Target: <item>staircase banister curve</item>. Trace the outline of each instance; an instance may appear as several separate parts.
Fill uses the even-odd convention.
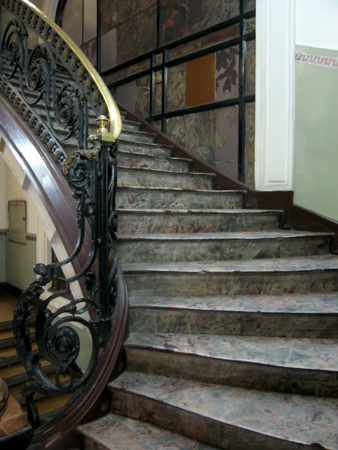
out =
[[[56,239],[63,245],[62,260],[49,264],[39,263],[35,265],[32,279],[37,278],[22,292],[15,310],[13,324],[15,344],[18,355],[30,379],[21,389],[34,431],[32,448],[59,448],[60,439],[73,439],[76,426],[94,415],[102,414],[102,407],[96,399],[101,399],[107,383],[123,362],[122,347],[127,328],[128,298],[124,276],[117,262],[116,240],[117,218],[115,203],[117,184],[117,140],[122,128],[120,112],[108,88],[79,48],[64,32],[28,0],[2,0],[0,8],[10,15],[1,37],[0,62],[0,134],[31,184],[40,205],[54,226]],[[72,398],[54,419],[41,425],[35,401],[40,396],[59,396],[72,394]],[[48,286],[60,270],[64,270],[64,288],[56,292],[48,292]],[[32,49],[28,48],[29,29],[36,33],[38,42]],[[54,372],[43,370],[40,360],[46,360]],[[86,362],[80,363],[80,347],[86,350]],[[35,332],[30,332],[30,325],[35,322]],[[33,341],[37,342],[37,350],[33,350]],[[41,299],[44,291],[47,298]]]
[[[109,119],[108,135],[110,135],[112,142],[116,140],[121,132],[122,126],[121,116],[119,110],[111,93],[105,83],[92,64],[72,39],[54,22],[33,4],[28,0],[3,0],[2,5],[8,7],[11,12],[15,12],[23,14],[25,13],[23,6],[24,6],[34,12],[44,23],[48,25],[49,29],[41,23],[36,22],[36,27],[39,32],[39,37],[47,42],[51,35],[51,29],[61,38],[65,45],[66,46],[62,48],[63,52],[68,53],[67,57],[68,59],[71,51],[76,57],[94,82],[103,99],[107,109],[107,111],[102,111],[103,114],[108,114]],[[76,68],[76,61],[74,60],[70,62],[74,68]],[[55,43],[55,35],[53,39]]]
[[[76,206],[69,187],[50,157],[45,152],[42,144],[35,134],[15,110],[13,111],[9,103],[0,94],[0,134],[18,163],[28,177],[54,224],[57,232],[67,252],[71,251],[75,244],[76,236],[74,230],[76,222]],[[124,274],[117,265],[118,282],[112,331],[106,350],[100,361],[94,374],[84,392],[79,396],[74,396],[61,418],[55,420],[35,432],[30,450],[57,449],[64,443],[65,449],[70,441],[76,446],[80,437],[75,431],[76,426],[98,417],[106,412],[102,407],[102,400],[109,407],[105,393],[106,385],[112,378],[119,367],[122,348],[126,333],[128,316],[128,294]],[[85,262],[81,253],[75,263],[80,265]],[[90,238],[86,232],[85,239],[86,246],[90,246]],[[41,180],[47,177],[51,181],[44,186]],[[71,224],[70,231],[64,224]]]

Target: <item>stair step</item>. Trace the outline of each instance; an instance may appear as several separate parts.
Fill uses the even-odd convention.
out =
[[[265,449],[284,450],[299,450],[306,446],[309,450],[322,448],[338,450],[337,414],[338,410],[338,399],[321,398],[268,392],[206,383],[192,380],[186,380],[131,372],[127,371],[109,385],[113,394],[113,412],[137,418],[226,450],[261,450]]]
[[[153,143],[156,135],[155,133],[151,133],[143,131],[139,131],[126,130],[122,129],[120,136],[121,140],[127,140],[131,142],[142,143]]]
[[[122,124],[122,129],[126,131],[139,131],[141,124],[140,122],[132,120],[128,120],[124,118]],[[122,113],[121,116],[122,118]]]
[[[213,447],[203,444],[160,428],[150,424],[138,421],[115,414],[110,414],[94,422],[78,427],[77,430],[85,437],[90,449],[105,450],[124,450],[128,449],[133,450],[212,450]]]
[[[137,152],[145,155],[159,157],[171,157],[172,148],[171,146],[160,144],[155,143],[135,142],[130,141],[125,139],[120,134],[119,139],[119,150]]]
[[[159,209],[236,209],[241,208],[243,198],[245,194],[243,191],[222,191],[200,190],[191,191],[178,188],[137,187],[120,186],[117,192],[117,208],[124,208]]]
[[[254,336],[238,336],[165,333],[139,333],[133,332],[125,343],[128,370],[175,377],[179,378],[196,379],[207,382],[253,389],[321,396],[338,397],[338,339],[303,339]]]
[[[206,189],[208,190],[212,188],[212,182],[214,175],[209,174],[187,173],[149,169],[137,168],[128,168],[120,167],[118,173],[118,178],[117,180],[118,186],[147,186],[168,187],[170,188],[178,186],[184,189]]]
[[[279,211],[255,210],[179,210],[165,209],[161,210],[153,209],[118,209],[119,225],[118,230],[119,234],[147,234],[152,233],[156,234],[163,233],[167,234],[178,233],[198,233],[242,231],[252,231],[256,230],[267,231],[277,230],[279,219],[282,213]]]
[[[300,338],[338,338],[338,293],[312,293],[308,294],[300,294],[241,296],[233,297],[229,296],[183,297],[130,297],[130,329],[137,332],[189,333],[251,336],[262,336]]]
[[[30,380],[25,368],[21,363],[18,363],[6,368],[1,368],[0,375],[6,382],[9,388],[10,387]],[[55,373],[55,366],[51,365],[48,361],[44,360],[39,363],[43,369],[44,373],[47,374]]]
[[[118,167],[131,168],[137,168],[152,169],[164,171],[170,171],[183,173],[187,173],[189,169],[190,161],[191,160],[179,158],[171,158],[155,157],[144,155],[137,153],[128,152],[124,151],[119,151],[118,156]]]
[[[277,232],[199,233],[193,233],[130,235],[119,235],[118,242],[119,264],[132,262],[136,263],[143,262],[163,262],[196,261],[206,261],[273,258],[295,256],[306,256],[318,254],[328,254],[330,235],[298,232],[277,231]]]
[[[241,295],[297,293],[318,292],[332,292],[338,290],[338,257],[331,255],[326,256],[319,256],[292,258],[207,262],[193,262],[158,264],[124,264],[123,269],[125,274],[130,295],[148,295],[155,296],[159,295],[172,296],[180,295],[184,296],[203,295]]]

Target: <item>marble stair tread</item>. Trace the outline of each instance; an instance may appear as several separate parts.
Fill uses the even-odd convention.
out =
[[[210,240],[215,241],[224,240],[228,241],[233,240],[239,241],[246,240],[264,240],[269,239],[273,240],[284,239],[305,238],[303,237],[312,238],[320,237],[327,238],[332,237],[333,233],[292,231],[282,231],[273,231],[227,232],[192,233],[158,234],[155,233],[150,235],[149,234],[137,235],[132,234],[126,235],[118,235],[118,240],[123,241],[201,241]]]
[[[222,191],[199,189],[184,189],[180,187],[132,186],[119,186],[117,193],[117,202],[118,208],[126,208],[177,209],[207,209],[211,208],[216,209],[237,209],[242,207],[242,203],[245,192],[237,190]]]
[[[143,154],[152,155],[156,155],[171,156],[172,150],[172,146],[163,144],[156,143],[144,142],[131,141],[123,138],[123,136],[119,136],[119,150],[130,149],[135,152],[140,152]]]
[[[163,174],[167,173],[171,174],[184,175],[195,177],[204,177],[212,179],[215,177],[215,174],[206,173],[190,172],[183,174],[181,172],[177,172],[158,169],[151,169],[135,167],[133,168],[124,167],[120,167],[120,170],[132,170],[136,172],[146,172],[159,174]]]
[[[179,185],[187,189],[211,189],[214,176],[215,174],[183,172],[157,169],[133,167],[132,168],[126,167],[119,167],[117,180],[118,186],[158,186],[171,187]]]
[[[132,142],[136,141],[137,142],[146,142],[153,143],[156,136],[156,134],[154,133],[149,133],[151,132],[137,130],[137,131],[132,130],[128,130],[122,129],[121,134],[120,133],[121,139],[123,139],[128,140]]]
[[[141,124],[140,122],[128,119],[123,118],[122,121],[122,129],[130,131],[131,130],[135,131],[139,131]],[[121,117],[122,119],[122,115],[121,113]]]
[[[233,312],[254,313],[297,314],[317,314],[321,315],[334,314],[338,314],[338,292],[330,293],[287,294],[275,295],[250,295],[228,296],[213,296],[169,297],[129,296],[130,307],[134,309],[143,308],[181,310]]]
[[[133,152],[133,148],[129,150],[120,150],[118,151],[118,155],[133,156],[142,156],[146,158],[149,158],[162,161],[166,161],[168,160],[173,161],[190,163],[192,159],[184,158],[180,158],[173,156],[163,156],[159,155],[151,156],[146,155],[139,152]]]
[[[222,232],[258,230],[265,230],[272,231],[278,229],[279,221],[282,211],[260,210],[224,209],[179,209],[167,208],[161,209],[151,208],[117,208],[117,212],[119,217],[119,230],[120,234],[157,234],[161,233],[168,234],[179,233]]]
[[[166,157],[159,155],[155,156],[151,156],[151,157],[145,154],[141,154],[140,152],[135,152],[131,149],[132,150],[118,150],[118,155],[129,155],[142,156],[150,158],[157,160],[164,160],[164,161],[168,160],[182,162],[191,162],[191,159],[185,158],[174,157],[170,156]]]
[[[178,215],[193,214],[198,214],[231,215],[237,214],[243,216],[261,215],[270,216],[280,216],[284,213],[280,210],[263,210],[255,209],[251,210],[247,209],[231,209],[227,210],[221,209],[161,209],[135,209],[130,208],[126,209],[121,209],[121,212],[130,214],[134,213],[142,215],[145,214],[174,214]]]
[[[218,273],[232,273],[245,272],[249,273],[276,272],[282,273],[289,272],[311,272],[318,271],[323,272],[338,269],[338,256],[332,255],[319,255],[317,256],[261,259],[249,260],[213,261],[184,262],[160,264],[160,263],[125,264],[123,267],[125,273],[131,272],[182,273],[193,273],[197,274]]]
[[[179,187],[174,187],[166,188],[168,187],[146,186],[122,186],[117,189],[122,190],[129,190],[152,191],[157,191],[180,192],[195,192],[198,194],[204,194],[227,195],[240,195],[244,196],[246,194],[245,191],[239,190],[214,190],[202,189],[194,190],[186,189]]]
[[[204,357],[210,359],[210,365],[212,360],[243,362],[282,368],[338,372],[338,339],[281,338],[277,337],[253,336],[233,336],[172,333],[139,333],[135,332],[131,333],[125,344],[127,348],[147,349],[184,355]]]
[[[204,424],[203,435],[209,443],[218,444],[220,448],[237,450],[245,448],[252,450],[264,449],[285,450],[304,448],[300,445],[309,446],[316,443],[323,447],[315,446],[309,448],[338,450],[338,399],[316,397],[253,390],[154,375],[126,371],[109,385],[114,393],[113,408],[127,410],[129,403],[131,408],[136,404],[132,401],[135,395],[141,405],[134,413],[134,418],[141,414],[144,419],[160,424],[172,420],[171,425],[190,435],[199,433],[198,425]],[[156,416],[148,409],[148,404],[159,408],[164,412]],[[126,395],[130,395],[128,404]],[[243,442],[248,443],[243,448]]]
[[[121,150],[123,151],[119,151],[117,160],[118,168],[143,168],[147,169],[169,171],[183,173],[188,173],[189,167],[191,161],[187,159],[170,157],[152,156],[145,155],[135,152]]]
[[[210,232],[187,233],[165,234],[118,234],[118,245],[121,265],[130,262],[136,263],[145,262],[155,262],[204,261],[252,259],[288,257],[327,254],[329,250],[330,235],[320,234],[312,234],[283,231],[250,232],[246,231],[238,232]]]
[[[147,423],[114,414],[109,414],[94,422],[79,426],[76,430],[92,443],[90,448],[95,448],[95,444],[99,444],[101,450],[105,449],[110,450],[206,450],[211,450],[215,448],[161,428]]]

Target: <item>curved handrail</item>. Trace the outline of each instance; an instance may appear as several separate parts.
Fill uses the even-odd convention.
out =
[[[10,103],[0,94],[0,134],[34,187],[52,221],[61,240],[67,252],[70,253],[74,247],[77,239],[76,224],[76,204],[71,194],[71,190],[50,156],[46,153],[43,145],[34,132],[25,121],[20,120],[20,115],[12,109]],[[74,441],[78,436],[75,431],[75,427],[107,412],[102,410],[102,400],[107,404],[106,386],[119,366],[120,357],[127,328],[128,312],[128,299],[126,283],[121,269],[117,266],[118,282],[114,313],[112,319],[113,323],[111,336],[106,349],[86,389],[72,399],[62,417],[43,427],[35,432],[30,449],[59,449],[62,445],[66,448],[69,440]],[[75,269],[79,270],[86,261],[86,256],[82,252],[74,262],[76,265]],[[84,238],[86,247],[90,248],[90,237],[87,232]],[[46,185],[42,182],[46,179],[50,180]]]
[[[60,395],[76,392],[71,404],[76,405],[89,386],[97,386],[97,379],[103,377],[95,372],[99,365],[101,374],[113,369],[101,366],[107,355],[113,354],[116,362],[123,340],[126,321],[125,301],[120,304],[121,296],[126,299],[125,286],[120,286],[122,277],[117,261],[115,239],[116,223],[115,200],[117,184],[116,140],[122,129],[121,117],[116,104],[104,82],[78,47],[59,27],[27,0],[2,0],[0,9],[10,13],[0,45],[0,103],[4,103],[3,120],[10,127],[0,125],[0,133],[8,143],[42,199],[68,255],[59,262],[45,265],[37,264],[34,269],[39,278],[29,285],[21,295],[14,316],[13,327],[17,352],[30,378],[20,391],[26,398],[32,426],[39,428],[39,418],[32,398],[38,393],[45,395]],[[74,274],[66,274],[64,291],[50,295],[41,303],[35,316],[33,309],[45,288],[53,277],[53,270],[73,264]],[[77,364],[81,343],[80,330],[85,330],[90,341],[90,361],[80,368]],[[40,364],[40,356],[56,367],[54,380],[46,376]],[[32,335],[28,326],[34,315],[39,358],[32,351]],[[35,33],[39,41],[32,49],[28,49],[30,30]],[[96,133],[88,136],[95,126],[91,121],[95,116],[99,127]],[[18,128],[25,134],[19,137],[30,142],[22,146],[17,133]],[[69,297],[61,306],[54,301],[65,295]],[[110,264],[109,248],[112,249],[113,257]],[[118,285],[122,289],[122,293],[117,292]],[[63,220],[66,211],[68,220]],[[76,223],[76,234],[72,225]],[[88,141],[94,142],[90,148]],[[106,348],[113,344],[114,348]]]

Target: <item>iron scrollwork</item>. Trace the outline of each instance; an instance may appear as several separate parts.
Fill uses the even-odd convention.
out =
[[[62,150],[63,143],[72,144],[81,149],[88,147],[87,137],[88,133],[88,111],[87,100],[82,89],[73,79],[68,72],[59,68],[57,58],[50,46],[45,43],[37,43],[30,52],[28,46],[28,32],[23,22],[18,19],[12,19],[8,23],[4,33],[1,48],[1,74],[3,82],[15,98],[20,98],[21,112],[42,139],[51,149],[53,154],[58,149],[57,155],[62,160],[67,157]]]
[[[32,397],[37,393],[47,395],[61,395],[72,392],[85,386],[95,369],[101,354],[107,343],[111,330],[111,320],[116,292],[117,263],[114,245],[116,227],[115,212],[116,174],[116,158],[117,144],[103,144],[94,151],[77,151],[66,160],[64,165],[68,180],[73,189],[73,194],[77,201],[78,240],[72,255],[63,261],[47,265],[38,264],[33,268],[38,277],[21,295],[14,316],[14,332],[18,354],[31,380],[23,386],[22,393],[27,399],[27,405],[31,404]],[[83,249],[86,222],[90,222],[91,238],[91,247],[88,252],[87,261],[83,268],[76,274],[65,279],[65,290],[50,295],[36,310],[41,295],[52,279],[53,271],[61,269],[73,261]],[[85,333],[91,344],[89,363],[86,368],[80,368],[77,362],[81,345],[80,329],[81,335]],[[72,293],[72,285],[82,280],[87,295],[76,299]],[[42,361],[48,361],[54,369],[52,375],[47,375],[42,366]],[[57,310],[54,305],[56,300],[67,297],[67,301]],[[114,259],[108,263],[108,247],[113,248]],[[97,273],[92,270],[96,257],[99,263]],[[33,320],[35,324],[35,335],[29,330]],[[38,353],[33,348],[34,336],[38,347]],[[35,415],[33,406],[31,417]],[[106,270],[110,264],[110,271]]]

